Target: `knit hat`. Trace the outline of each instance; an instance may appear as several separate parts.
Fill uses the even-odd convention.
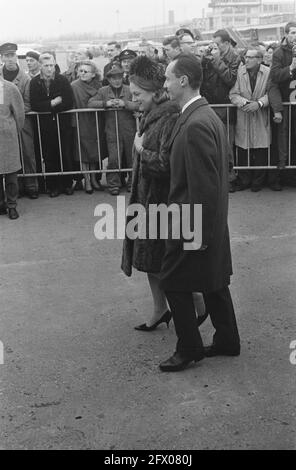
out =
[[[39,61],[40,54],[38,52],[34,51],[29,51],[26,53],[26,57],[30,57],[35,59],[35,60]]]
[[[130,72],[130,82],[134,83],[141,88],[147,91],[154,91],[161,90],[163,87],[166,79],[163,65],[145,56],[141,56],[132,61]]]

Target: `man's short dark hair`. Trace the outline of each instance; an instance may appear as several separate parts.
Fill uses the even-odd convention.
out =
[[[163,44],[163,46],[166,46],[171,45],[172,48],[177,49],[175,48],[180,47],[180,42],[178,37],[174,36],[170,36],[170,37],[164,39]]]
[[[188,77],[189,84],[192,89],[196,90],[200,88],[203,78],[203,72],[201,63],[195,55],[191,54],[181,54],[176,60],[175,58],[173,72],[177,77],[185,76],[184,75]]]
[[[285,33],[287,34],[289,33],[291,28],[296,28],[296,23],[295,21],[291,21],[290,23],[289,21],[285,27]]]

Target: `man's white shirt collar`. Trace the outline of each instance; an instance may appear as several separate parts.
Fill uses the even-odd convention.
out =
[[[193,98],[185,104],[183,108],[182,109],[182,115],[188,107],[193,103],[198,100],[202,98],[201,95],[199,95]]]

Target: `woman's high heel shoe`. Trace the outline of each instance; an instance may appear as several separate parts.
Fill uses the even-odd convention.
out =
[[[169,328],[169,324],[172,318],[172,313],[169,311],[167,311],[159,320],[149,327],[146,323],[135,327],[135,330],[140,331],[150,332],[155,330],[160,324],[165,323],[167,324],[167,328]]]

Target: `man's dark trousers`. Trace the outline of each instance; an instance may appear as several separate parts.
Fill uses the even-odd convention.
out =
[[[191,292],[165,292],[168,301],[172,312],[177,336],[178,337],[177,350],[184,358],[194,358],[199,356],[203,350],[203,345],[200,333],[198,328],[195,308]],[[213,325],[216,331],[213,340],[213,344],[223,351],[236,351],[240,349],[240,340],[231,296],[228,286],[216,292],[204,294],[204,298],[206,309],[210,316]]]

